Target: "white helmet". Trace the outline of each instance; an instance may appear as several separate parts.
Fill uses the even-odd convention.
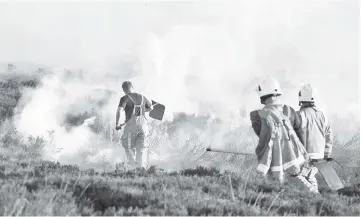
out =
[[[301,86],[301,87],[298,94],[299,96],[299,102],[313,102],[315,101],[316,89],[311,86],[310,84],[306,83]]]
[[[282,95],[282,93],[279,82],[274,78],[273,77],[269,77],[265,79],[258,85],[257,91],[260,97],[261,97],[272,94],[278,95]]]

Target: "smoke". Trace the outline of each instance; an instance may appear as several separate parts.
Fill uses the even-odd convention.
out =
[[[137,90],[149,98],[166,105],[166,118],[171,120],[174,112],[201,113],[212,113],[226,120],[249,124],[247,113],[261,107],[255,88],[259,79],[266,75],[272,75],[280,81],[284,92],[283,101],[297,109],[297,92],[301,82],[308,81],[319,90],[319,106],[331,116],[346,118],[352,116],[355,123],[350,123],[349,129],[359,128],[358,62],[359,14],[358,1],[272,1],[192,2],[172,3],[143,1],[139,2],[97,3],[1,3],[0,12],[2,33],[0,37],[0,61],[5,62],[19,61],[47,64],[54,72],[42,80],[42,85],[34,91],[25,93],[18,110],[22,112],[16,118],[18,129],[24,134],[46,136],[48,131],[54,131],[54,146],[63,150],[57,156],[52,149],[47,150],[47,156],[61,160],[77,159],[79,151],[91,147],[101,150],[112,146],[103,143],[99,137],[84,126],[75,127],[70,132],[61,124],[66,114],[80,112],[95,107],[83,99],[94,95],[101,90],[108,90],[111,94],[98,97],[106,100],[105,106],[97,107],[112,128],[115,124],[115,111],[121,95],[121,84],[125,79],[133,81]],[[71,79],[63,69],[82,70],[82,75]]]

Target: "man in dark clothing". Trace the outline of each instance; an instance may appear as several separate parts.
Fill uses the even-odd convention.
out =
[[[150,112],[153,108],[151,102],[144,96],[138,93],[133,92],[133,87],[131,82],[125,81],[122,85],[122,89],[126,95],[121,98],[117,109],[116,118],[116,129],[118,130],[125,126],[123,134],[121,139],[122,141],[122,145],[125,149],[128,160],[130,164],[146,168],[147,156],[148,147],[146,143],[146,138],[148,134],[148,125],[147,120],[145,116],[145,112]],[[119,125],[120,115],[124,109],[125,115],[125,122]]]

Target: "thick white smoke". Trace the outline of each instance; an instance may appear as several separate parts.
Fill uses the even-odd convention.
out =
[[[114,93],[107,98],[108,102],[100,111],[109,120],[110,126],[114,127],[115,109],[122,95],[121,84],[125,79],[133,81],[137,90],[152,99],[166,105],[168,119],[175,112],[209,112],[228,120],[241,120],[240,109],[245,112],[244,120],[248,123],[248,112],[261,106],[255,88],[260,77],[270,74],[280,80],[283,88],[285,102],[297,108],[297,92],[301,82],[307,81],[316,86],[319,92],[319,105],[330,115],[347,118],[353,115],[355,123],[350,123],[349,129],[359,128],[358,77],[358,67],[359,9],[357,1],[269,1],[195,2],[173,3],[147,2],[93,3],[34,3],[30,4],[2,3],[0,10],[0,24],[2,31],[0,38],[0,58],[3,62],[16,61],[41,63],[51,67],[55,74],[44,79],[41,87],[24,95],[22,100],[21,113],[16,119],[19,130],[25,134],[46,135],[48,130],[55,130],[55,146],[64,150],[57,156],[49,149],[46,155],[69,161],[71,155],[75,160],[79,149],[88,148],[99,137],[85,127],[78,127],[69,132],[60,124],[67,112],[82,112],[92,106],[85,103],[81,104],[78,100],[94,95],[97,89],[109,90]],[[64,75],[63,68],[80,68],[84,70],[83,77],[71,79]],[[100,143],[96,147],[111,147]]]

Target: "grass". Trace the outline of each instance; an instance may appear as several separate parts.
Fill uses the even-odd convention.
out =
[[[100,170],[92,169],[82,169],[75,165],[68,165],[42,160],[42,149],[46,142],[40,137],[23,138],[16,130],[9,119],[3,119],[0,128],[0,215],[108,215],[244,215],[251,216],[265,215],[360,216],[360,195],[341,195],[330,191],[323,180],[319,177],[321,195],[316,195],[299,190],[289,181],[283,186],[264,179],[254,172],[254,159],[235,155],[210,153],[202,155],[205,148],[209,143],[206,139],[215,140],[208,134],[204,135],[195,130],[188,135],[182,134],[179,130],[184,124],[191,123],[198,129],[205,130],[204,126],[213,127],[215,132],[221,120],[210,121],[209,117],[180,114],[171,122],[166,122],[156,125],[152,125],[152,147],[155,152],[162,150],[156,144],[164,143],[172,147],[179,154],[171,159],[175,161],[181,161],[184,168],[171,172],[155,167],[147,169],[127,170],[121,166],[115,169]],[[7,94],[2,95],[17,101],[19,97],[19,89],[22,85],[30,83],[12,81],[13,88],[3,89]],[[89,116],[89,112],[75,116],[69,116],[67,122],[71,125],[76,126]],[[235,147],[231,143],[235,133],[238,139],[248,137],[237,133],[247,131],[237,129],[228,133],[229,138],[230,147]],[[12,104],[6,107],[6,118],[11,117],[14,102],[9,100]],[[100,121],[97,126],[91,129],[95,132],[105,133]],[[345,173],[346,177],[354,176],[353,171]],[[241,140],[245,145],[247,140]],[[353,180],[349,183],[358,183]]]
[[[0,215],[7,215],[318,215],[327,216],[338,215],[359,216],[359,196],[342,196],[332,193],[323,187],[322,195],[315,195],[299,191],[287,182],[285,186],[280,186],[275,183],[269,183],[252,173],[247,176],[228,172],[221,172],[216,169],[209,169],[201,167],[168,173],[161,169],[151,168],[147,170],[142,169],[127,171],[116,170],[109,172],[95,172],[91,170],[82,171],[75,165],[63,165],[52,162],[42,161],[38,163],[15,162],[11,165],[11,169],[6,169],[1,173],[0,186]],[[233,192],[229,191],[232,185]]]

